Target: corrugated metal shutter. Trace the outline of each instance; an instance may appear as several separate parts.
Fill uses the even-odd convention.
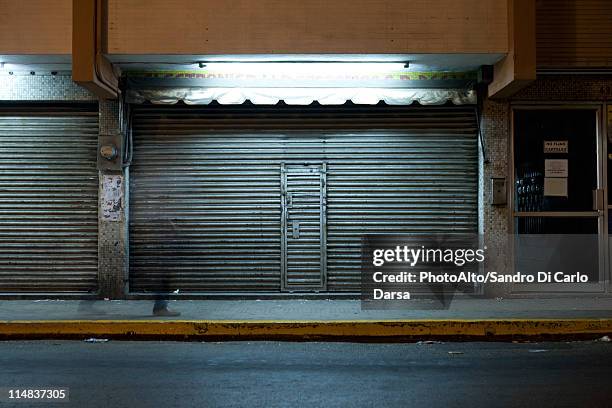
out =
[[[183,291],[272,292],[280,290],[281,250],[281,164],[327,163],[327,290],[331,292],[354,292],[360,288],[360,242],[363,234],[384,233],[477,232],[477,148],[476,123],[473,108],[453,106],[435,107],[344,106],[340,107],[276,107],[220,106],[191,107],[175,106],[136,106],[133,123],[134,137],[134,160],[131,168],[130,279],[132,291],[157,290],[162,285]]]
[[[97,104],[61,106],[57,105],[34,104],[29,105],[0,105],[0,293],[51,292],[95,292],[97,285],[97,242],[98,228],[97,211],[98,181],[96,164],[98,125]]]
[[[608,0],[537,0],[536,5],[536,27],[537,65],[539,69],[552,68],[591,68],[612,67],[612,1]]]

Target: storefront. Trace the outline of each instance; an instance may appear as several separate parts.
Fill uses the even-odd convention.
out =
[[[2,106],[1,204],[3,211],[0,234],[3,245],[0,271],[2,294],[96,294],[100,286],[114,281],[103,271],[112,270],[126,282],[125,296],[179,289],[179,295],[227,294],[260,296],[266,294],[354,294],[360,290],[361,237],[366,234],[459,232],[482,233],[487,246],[506,251],[517,237],[532,235],[580,235],[589,243],[582,255],[592,263],[575,260],[590,281],[576,285],[512,285],[503,289],[502,296],[579,295],[591,296],[609,292],[607,157],[611,112],[601,94],[610,80],[562,76],[541,78],[510,101],[485,100],[479,126],[474,95],[468,90],[435,82],[436,87],[388,87],[389,94],[370,92],[380,103],[341,91],[336,94],[348,100],[325,104],[319,93],[309,101],[302,92],[291,104],[246,93],[216,94],[208,99],[187,94],[147,93],[142,86],[131,95],[132,161],[124,173],[126,214],[117,222],[102,220],[98,209],[104,190],[99,187],[96,148],[102,136],[117,133],[118,105],[91,102],[91,96],[78,94],[72,101],[43,98],[47,102],[5,101]],[[508,204],[493,205],[490,178],[505,178],[508,186]],[[126,246],[125,256],[101,263],[100,254]],[[517,271],[521,264],[514,259],[501,266],[499,271]],[[74,85],[57,86],[52,93],[76,92]],[[567,162],[563,168],[548,169],[559,160]],[[561,242],[552,257],[565,253]]]
[[[488,248],[486,269],[510,274],[521,268],[520,241],[532,236],[584,238],[583,260],[559,259],[590,277],[588,283],[568,286],[511,285],[478,291],[488,297],[610,294],[609,164],[612,129],[610,54],[600,43],[610,29],[608,4],[586,5],[581,1],[489,2],[476,12],[470,2],[456,1],[450,13],[446,4],[365,3],[353,8],[310,3],[298,11],[285,7],[239,7],[232,12],[197,2],[184,7],[152,6],[145,19],[136,5],[114,0],[94,8],[90,2],[47,8],[28,3],[7,22],[0,60],[0,275],[0,294],[8,296],[40,296],[44,293],[108,298],[151,297],[154,292],[178,291],[178,296],[323,294],[354,296],[360,287],[361,238],[369,234],[475,233]],[[552,252],[534,252],[535,258],[553,259],[572,244],[551,241]],[[192,16],[203,24],[185,24],[185,12]]]
[[[300,89],[300,105],[282,90],[244,89],[234,105],[224,94],[215,95],[216,89],[192,89],[179,95],[173,87],[147,89],[141,80],[131,94],[132,101],[146,103],[132,105],[133,156],[130,171],[130,292],[137,293],[156,291],[166,288],[194,293],[218,292],[233,293],[358,293],[360,288],[361,242],[365,234],[478,233],[478,126],[473,92],[454,89],[381,89],[368,93],[370,100],[362,104],[354,89]],[[203,101],[189,96],[207,94],[212,95]],[[276,104],[274,98],[288,101]],[[179,102],[173,106],[158,103]]]

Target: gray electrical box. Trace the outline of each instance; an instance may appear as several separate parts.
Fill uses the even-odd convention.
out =
[[[492,190],[491,199],[491,205],[503,205],[507,204],[507,193],[506,178],[491,178],[491,192]]]

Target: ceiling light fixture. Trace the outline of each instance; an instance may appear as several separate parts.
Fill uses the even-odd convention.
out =
[[[385,73],[403,71],[409,67],[409,62],[397,62],[393,63],[385,62],[254,62],[216,62],[206,63],[199,62],[199,68],[205,67],[212,71],[221,71],[227,73],[272,74],[284,74],[288,73],[302,75],[367,74]]]

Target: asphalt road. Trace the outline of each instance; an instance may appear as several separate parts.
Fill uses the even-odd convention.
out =
[[[0,406],[15,407],[69,406],[84,407],[494,407],[612,407],[612,343],[596,342],[542,343],[355,344],[349,343],[310,343],[244,342],[219,343],[127,342],[88,343],[75,341],[43,341],[37,342],[0,342],[0,387],[4,392]],[[70,401],[56,404],[6,399],[6,388],[69,387]]]

